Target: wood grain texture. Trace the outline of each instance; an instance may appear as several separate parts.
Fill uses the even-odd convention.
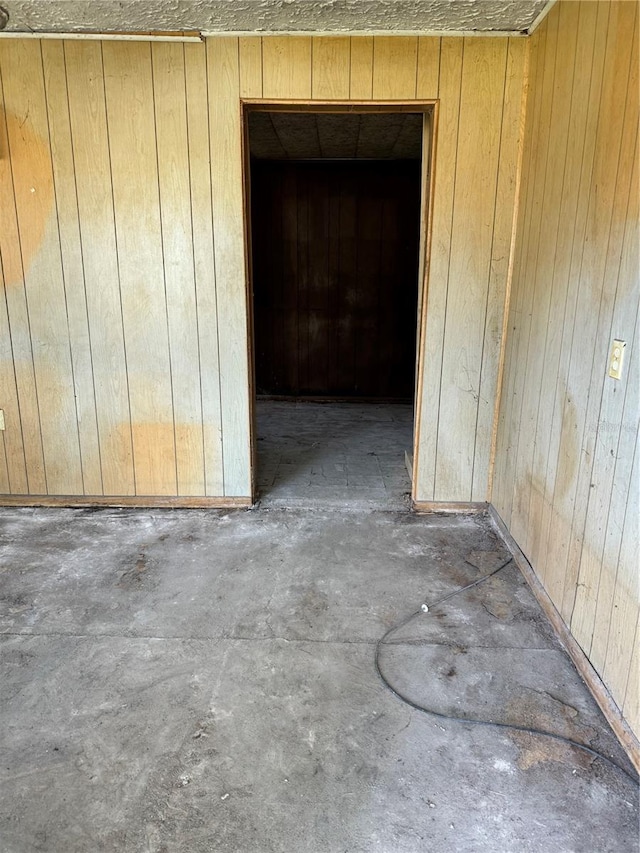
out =
[[[576,668],[588,687],[621,744],[626,751],[636,770],[640,773],[640,742],[630,722],[636,719],[632,714],[624,715],[605,684],[568,628],[540,580],[539,576],[509,532],[507,527],[494,506],[490,505],[488,510],[489,516],[497,531],[505,541],[514,558],[515,563],[521,572]],[[633,674],[637,684],[637,670]],[[633,700],[637,708],[637,696]],[[637,645],[634,652],[637,659]]]
[[[349,98],[350,78],[351,39],[347,37],[320,37],[312,39],[312,95],[313,99],[330,100],[344,100]]]
[[[64,44],[70,121],[84,274],[92,355],[103,490],[107,494],[135,494],[130,418],[129,394],[122,314],[121,295],[111,178],[112,169],[107,127],[103,66],[101,45],[97,42],[70,41]]]
[[[57,282],[52,316],[67,354],[60,362],[66,390],[66,431],[42,408],[28,298],[31,248],[39,231],[25,230],[16,212],[14,172],[21,165],[0,157],[0,250],[6,286],[7,331],[2,382],[6,388],[7,416],[17,426],[4,436],[6,467],[2,488],[15,493],[47,494],[44,446],[68,445],[66,451],[77,460],[65,470],[83,480],[76,490],[92,495],[248,495],[250,489],[249,361],[242,191],[241,98],[410,101],[441,98],[434,164],[433,261],[427,296],[424,385],[418,388],[421,421],[415,497],[431,500],[435,494],[436,436],[455,434],[469,470],[451,480],[450,500],[468,500],[472,493],[485,496],[491,421],[477,410],[458,420],[457,407],[440,383],[444,335],[451,342],[461,315],[457,272],[468,260],[479,274],[470,337],[480,343],[478,369],[484,393],[490,394],[501,340],[494,322],[506,281],[501,249],[508,244],[516,133],[510,126],[512,96],[521,84],[515,46],[496,38],[486,64],[467,61],[462,115],[463,39],[373,37],[247,37],[209,40],[205,45],[102,44],[82,40],[1,50],[23,52],[27,59],[0,65],[4,88],[13,98],[24,86],[36,86],[48,154],[53,232],[44,235],[55,262],[46,273]],[[468,131],[480,113],[471,96],[501,75],[505,104],[492,102],[491,116],[482,138],[494,178],[493,191],[481,203],[491,230],[492,255],[484,236],[451,240],[454,204],[463,204],[471,158],[458,169],[458,130]],[[333,260],[349,273],[353,258],[333,239]],[[372,211],[362,218],[362,235],[371,240],[379,226]],[[339,359],[349,363],[342,343],[328,359],[335,374]],[[16,135],[9,112],[1,117],[0,133]],[[294,265],[305,263],[305,248],[289,246]],[[334,211],[342,202],[318,196],[315,202]],[[461,236],[464,216],[460,210],[454,223]],[[77,450],[70,451],[69,436],[74,434]],[[380,274],[393,275],[388,260]]]
[[[224,477],[222,457],[222,423],[220,385],[219,332],[214,246],[209,125],[208,114],[208,87],[205,45],[185,45],[185,90],[187,115],[192,219],[193,253],[198,325],[197,333],[199,350],[203,440],[205,494],[209,496],[224,495]]]
[[[350,98],[354,100],[368,100],[372,99],[373,83],[373,37],[351,37],[350,42]]]
[[[113,162],[127,165],[111,171],[121,290],[123,323],[126,347],[131,422],[123,427],[131,429],[137,495],[177,494],[176,453],[172,385],[162,239],[155,129],[151,44],[114,42],[103,43],[104,75],[109,145]],[[128,81],[135,78],[137,84],[133,88]]]
[[[155,42],[152,47],[152,62],[161,227],[172,388],[177,485],[178,495],[205,495],[199,344],[199,326],[196,295],[192,222],[193,214],[191,203],[187,114],[185,92],[185,59],[183,45]]]
[[[464,40],[446,38],[441,40],[438,125],[436,142],[431,257],[426,309],[424,316],[426,323],[422,344],[422,364],[423,380],[418,390],[418,405],[421,425],[414,462],[416,471],[414,487],[416,500],[434,500],[441,378],[442,349],[445,331],[451,250],[451,232],[455,186],[463,54]]]
[[[518,263],[515,270],[496,458],[494,501],[497,509],[540,578],[559,615],[636,733],[640,732],[637,699],[628,693],[637,689],[637,627],[640,608],[637,555],[640,478],[637,443],[640,406],[638,341],[639,283],[638,228],[638,11],[635,3],[560,3],[553,9],[532,46],[532,73],[526,145],[529,161],[523,175],[527,185],[518,232]],[[625,371],[620,381],[606,375],[612,338],[627,340]]]
[[[440,414],[437,439],[437,458],[434,495],[436,500],[444,500],[451,495],[460,495],[471,500],[474,446],[458,440],[458,433],[475,434],[478,413],[484,326],[493,239],[493,229],[500,142],[500,132],[506,69],[507,42],[465,39],[452,226],[449,280],[457,285],[449,289],[441,370]],[[448,429],[445,425],[454,422],[458,425],[456,432]]]
[[[259,394],[290,396],[322,396],[411,399],[414,392],[414,377],[420,194],[420,162],[290,163],[256,161],[252,166],[252,221],[254,269],[253,278],[256,357],[256,387]],[[298,240],[304,229],[309,250],[305,254],[305,263],[299,263]]]
[[[416,81],[416,99],[434,99],[438,97],[440,66],[441,39],[436,38],[420,37],[418,41],[417,74]]]
[[[261,98],[263,94],[263,82],[262,39],[251,37],[239,38],[240,96],[244,98]]]
[[[278,99],[306,99],[311,98],[312,52],[312,39],[307,37],[271,37],[263,37],[263,97]]]
[[[218,322],[223,455],[224,494],[228,496],[246,496],[251,494],[251,463],[249,394],[248,313],[245,267],[242,137],[239,104],[238,40],[233,38],[216,38],[207,42],[208,89],[210,102],[209,118],[216,282],[218,305]]]
[[[416,89],[418,50],[418,39],[414,37],[379,37],[374,37],[373,86],[372,96],[374,100],[411,100],[416,98]]]
[[[494,403],[498,392],[500,348],[505,332],[503,327],[505,302],[507,293],[510,253],[512,240],[513,212],[516,202],[518,163],[523,128],[521,124],[522,94],[527,45],[524,40],[509,39],[507,51],[498,159],[498,167],[493,214],[489,275],[484,314],[485,318],[479,384],[471,492],[471,501],[489,500],[489,484],[495,409]]]
[[[65,286],[60,249],[41,50],[40,42],[17,41],[1,46],[0,56],[13,186],[24,286],[25,307],[28,313],[28,325],[13,329],[14,337],[30,335],[47,487],[47,492],[83,493],[81,458],[67,315]]]
[[[46,41],[41,44],[45,85],[60,246],[65,286],[69,341],[72,360],[82,471],[83,489],[86,494],[101,494],[103,490],[94,384],[93,360],[87,310],[83,261],[76,190],[63,42],[59,41]]]

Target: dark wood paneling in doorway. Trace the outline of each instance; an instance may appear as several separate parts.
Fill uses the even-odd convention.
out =
[[[252,162],[252,229],[257,393],[290,396],[346,396],[376,398],[412,398],[414,390],[420,206],[420,165],[418,161],[360,162]]]

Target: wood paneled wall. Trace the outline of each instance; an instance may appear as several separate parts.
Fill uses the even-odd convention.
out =
[[[421,165],[419,161],[284,162],[254,161],[251,168],[256,389],[259,394],[298,396],[325,396],[375,398],[413,398],[415,384],[416,338],[421,187]]]
[[[530,86],[521,197],[492,502],[538,574],[558,610],[636,733],[640,736],[638,643],[639,591],[638,551],[640,478],[638,440],[640,376],[638,214],[638,5],[624,2],[567,2],[561,0],[532,39]],[[624,375],[620,381],[608,377],[608,355],[613,338],[627,341]]]
[[[0,303],[0,405],[7,415],[0,456],[0,492],[14,495],[199,496],[250,495],[250,404],[244,245],[240,97],[384,100],[439,99],[430,285],[419,380],[420,432],[415,490],[420,500],[486,499],[504,303],[511,238],[526,39],[253,37],[210,39],[203,45],[122,42],[6,40],[0,44],[0,250],[3,294]]]

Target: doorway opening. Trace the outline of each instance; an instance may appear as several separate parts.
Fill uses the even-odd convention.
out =
[[[368,105],[368,106],[245,104],[245,120],[248,253],[253,310],[254,450],[254,482],[262,502],[323,505],[363,503],[379,508],[404,508],[410,501],[417,357],[425,262],[431,106]]]

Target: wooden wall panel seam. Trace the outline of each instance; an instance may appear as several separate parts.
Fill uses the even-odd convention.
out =
[[[586,638],[581,631],[577,631],[574,622],[577,616],[576,607],[579,603],[577,594],[586,587],[580,583],[584,573],[583,567],[584,551],[582,551],[575,588],[569,623],[576,634],[586,643]],[[607,343],[612,340],[613,330],[614,308],[617,301],[623,247],[622,244],[617,264],[616,289],[612,299],[611,319],[606,338]],[[582,526],[581,542],[584,543],[586,526],[590,516],[590,509],[595,494],[590,487],[587,497]],[[594,441],[594,450],[591,460],[591,467],[589,471],[589,480],[592,481],[596,460],[597,438],[597,432]],[[607,378],[603,377],[600,389],[599,402],[597,406],[599,416],[603,405],[605,385]],[[606,530],[609,525],[612,493],[609,489],[609,497],[605,527]],[[630,183],[627,199],[626,209],[627,213],[631,204],[634,185]],[[590,637],[586,650],[590,655],[592,651],[593,631],[594,626],[592,624]],[[625,385],[622,406],[623,411],[630,384],[628,380]],[[586,417],[581,444],[584,448],[585,433],[588,425]],[[635,333],[630,342],[630,353],[634,352]],[[605,543],[603,539],[600,560],[604,557]],[[595,363],[591,369],[592,385],[595,368]],[[587,411],[591,396],[590,394],[587,400]],[[631,364],[627,363],[627,371],[631,369]],[[599,596],[599,591],[596,597],[596,602]]]
[[[563,291],[562,280],[558,280],[558,256],[563,247],[559,240],[566,218],[565,204],[567,181],[572,179],[573,161],[571,143],[571,131],[576,112],[576,70],[579,56],[578,37],[582,32],[583,6],[579,4],[577,24],[570,23],[570,38],[575,35],[575,40],[570,43],[574,53],[566,131],[567,135],[560,147],[564,147],[563,171],[558,204],[558,217],[553,234],[553,258],[549,283],[549,308],[547,314],[541,378],[541,388],[556,386],[561,369],[559,348],[561,339],[554,345],[553,336],[549,345],[549,331],[552,327],[554,317],[558,315],[558,309],[565,303],[563,310],[566,310],[566,295]],[[534,519],[534,543],[531,549],[531,558],[536,565],[539,561],[539,553],[546,540],[546,525],[548,494],[548,480],[546,476],[549,444],[548,440],[552,427],[552,412],[550,407],[544,407],[540,398],[535,427],[533,463],[535,470],[544,468],[545,475],[539,496],[531,488],[528,517]]]
[[[131,394],[129,380],[129,370],[126,335],[123,333],[125,328],[122,295],[122,285],[118,236],[116,224],[115,202],[113,188],[113,164],[109,128],[109,117],[108,113],[105,75],[103,42],[100,42],[100,56],[102,71],[102,82],[105,126],[106,130],[106,145],[108,156],[110,180],[111,204],[111,209],[113,220],[113,229],[116,264],[118,279],[119,305],[121,315],[122,340],[129,418],[129,430],[131,453],[133,486],[134,494],[138,495],[135,454],[135,449],[133,437],[131,401]]]
[[[436,481],[436,500],[443,500],[447,494],[471,500],[472,487],[471,474],[481,369],[479,358],[484,332],[483,306],[490,280],[492,227],[494,212],[492,205],[498,173],[498,146],[507,41],[503,40],[480,41],[464,38],[461,99],[449,277],[456,285],[448,290],[440,385],[441,393],[438,423]],[[455,422],[456,430],[449,428]]]
[[[220,458],[222,495],[226,495],[225,474],[225,452],[224,433],[222,417],[223,407],[221,372],[221,353],[219,327],[220,315],[218,285],[219,279],[217,267],[215,215],[214,181],[213,176],[214,162],[211,152],[209,157],[210,165],[211,220],[212,229],[213,267],[213,273],[216,284],[215,289],[215,306],[217,323],[216,330],[216,343],[218,367],[218,382],[219,408],[221,417],[220,428],[221,439],[220,444]],[[209,152],[213,151],[213,145],[211,133],[210,108],[211,102],[209,54],[205,43],[205,71],[206,75],[207,103],[209,107],[209,113],[207,124]],[[263,82],[264,80],[264,67],[263,69]]]
[[[484,362],[485,348],[488,332],[487,328],[489,311],[489,303],[491,292],[491,270],[496,232],[497,210],[500,168],[503,139],[504,117],[506,105],[507,75],[509,56],[509,46],[512,40],[508,39],[505,53],[502,103],[497,159],[494,194],[492,229],[489,254],[489,263],[487,273],[487,284],[485,300],[483,326],[483,335],[480,356],[480,367],[476,412],[476,424],[474,432],[474,444],[472,457],[470,499],[473,500],[473,488],[476,465],[476,457],[478,449],[478,428],[480,412],[480,404],[482,389],[482,366]]]
[[[81,420],[78,405],[78,398],[79,390],[76,380],[72,342],[72,337],[69,319],[69,304],[63,252],[62,239],[60,231],[60,211],[59,190],[57,185],[51,138],[51,122],[49,112],[49,94],[47,90],[44,62],[43,41],[39,40],[40,54],[45,102],[45,112],[47,120],[47,127],[49,150],[52,163],[52,171],[53,191],[57,222],[57,234],[61,265],[62,285],[65,309],[67,336],[72,383],[74,394],[74,404],[78,450],[80,466],[80,474],[83,494],[86,494],[82,446],[79,426]]]
[[[536,318],[531,323],[525,375],[525,384],[528,390],[526,398],[533,398],[534,404],[527,407],[528,417],[525,434],[531,425],[531,439],[524,448],[529,461],[525,464],[533,472],[537,453],[544,451],[544,444],[537,442],[546,358],[553,290],[555,258],[559,226],[559,213],[567,166],[568,138],[577,48],[575,39],[561,45],[558,37],[554,65],[554,77],[550,108],[550,133],[542,189],[540,230],[538,234],[535,261],[531,274],[534,282],[534,292],[533,301],[536,305]],[[528,532],[523,544],[533,560],[537,552],[536,543],[537,523],[532,531],[531,513],[539,510],[542,519],[541,496],[536,494],[537,490],[532,481],[529,488],[529,498],[522,503],[523,525]],[[580,12],[580,5],[564,5],[559,7],[558,24],[559,32],[563,26],[563,13]],[[545,246],[545,253],[553,257],[550,277],[544,267],[544,258],[541,259],[541,246]],[[570,83],[568,112],[562,99],[566,94],[563,87],[565,79]],[[558,161],[562,163],[562,177],[559,181],[553,168]],[[572,19],[568,25],[570,39],[577,32]],[[543,306],[543,299],[548,302],[546,312],[537,309],[537,305]],[[531,353],[531,342],[537,343],[541,337],[544,342],[542,346],[536,345]],[[549,164],[549,153],[554,151],[554,163]],[[556,152],[564,150],[565,157],[558,158]],[[567,61],[571,67],[570,74],[563,73],[567,68]],[[560,196],[555,200],[553,194],[560,188]],[[547,247],[552,247],[552,253],[546,252]],[[550,199],[556,203],[549,208]],[[532,383],[535,387],[535,394],[531,390]]]
[[[215,266],[215,242],[211,172],[211,142],[208,112],[209,97],[208,60],[205,45],[185,46],[185,80],[189,166],[189,192],[192,214],[192,227],[194,267],[195,300],[198,323],[198,355],[201,366],[200,383],[202,423],[204,488],[206,495],[224,494],[224,477],[221,408],[218,294]]]
[[[574,258],[579,252],[578,246],[584,247],[588,213],[591,202],[593,172],[595,164],[595,142],[601,114],[601,95],[603,83],[605,54],[611,6],[607,5],[607,29],[603,34],[602,69],[597,81],[597,100],[595,104],[593,145],[587,165],[588,178],[581,176],[580,188],[586,187],[584,220],[583,224],[576,217],[576,224],[571,251],[569,270],[569,286],[573,303],[567,345],[570,365],[574,346],[581,266],[583,254],[576,263],[579,269],[575,269]],[[549,566],[558,562],[555,551],[558,547],[558,510],[556,506],[556,498],[559,494],[559,474],[562,462],[563,436],[565,428],[568,422],[566,394],[558,397],[558,426],[559,434],[556,460],[552,468],[554,475],[553,497],[549,538],[543,572],[544,583],[548,583],[547,572]],[[561,554],[559,559],[563,560],[562,578],[558,575],[555,583],[564,585],[564,571],[568,554]],[[563,591],[549,588],[552,598],[558,603]],[[591,98],[592,89],[590,84],[589,94]],[[576,243],[576,234],[579,230],[578,238]]]
[[[191,257],[193,276],[193,293],[196,347],[197,353],[199,406],[201,439],[200,444],[202,452],[202,475],[203,489],[202,494],[206,496],[206,453],[203,392],[202,381],[203,370],[200,343],[201,337],[199,310],[197,294],[197,270],[195,240],[194,213],[190,133],[189,123],[186,45],[183,44],[182,49],[183,58],[184,108],[184,119],[186,143],[186,152],[189,204],[189,212],[191,235]]]
[[[505,342],[503,378],[496,444],[496,455],[494,481],[496,487],[491,498],[506,520],[510,522],[512,507],[511,499],[514,462],[510,439],[516,401],[515,382],[517,359],[520,343],[517,324],[521,312],[522,290],[520,280],[526,220],[525,213],[528,208],[530,193],[530,177],[532,160],[532,142],[536,100],[536,82],[539,64],[537,47],[540,37],[539,31],[528,43],[528,67],[526,84],[523,88],[523,96],[521,172],[517,216],[514,210],[511,283],[508,314],[505,314],[508,326]]]
[[[25,446],[25,460],[27,475],[27,481],[31,491],[31,482],[34,478],[34,473],[40,473],[37,469],[41,469],[41,478],[36,478],[37,483],[41,482],[45,493],[48,494],[47,478],[44,457],[44,448],[42,436],[42,425],[35,372],[35,366],[33,350],[33,341],[26,297],[24,264],[20,233],[17,217],[15,194],[15,186],[7,119],[6,102],[4,91],[4,71],[3,64],[0,60],[0,83],[3,112],[3,134],[9,156],[8,171],[7,175],[10,179],[13,202],[13,217],[17,252],[21,271],[20,300],[24,307],[24,323],[25,331],[29,341],[28,348],[30,354],[29,383],[33,389],[33,395],[37,425],[37,442],[39,449],[36,472],[32,471],[30,476],[24,433],[23,403],[20,402],[22,394],[16,376],[16,380],[21,422],[21,427],[23,431],[23,446]],[[7,301],[7,307],[9,326],[12,336],[12,348],[14,360],[14,370],[17,362],[13,342],[15,331],[12,320],[12,312],[8,297],[6,275],[5,277],[5,297]]]
[[[639,337],[638,268],[638,72],[637,5],[622,3],[564,3],[557,5],[531,42],[534,114],[525,134],[525,156],[531,159],[522,175],[529,188],[520,201],[517,260],[514,270],[507,346],[496,450],[493,498],[576,642],[582,648],[633,730],[640,731],[637,666],[640,583],[636,568],[640,488],[638,404]],[[621,382],[608,378],[606,365],[612,336],[626,340],[628,357]]]
[[[576,561],[575,557],[576,539],[576,512],[582,509],[582,503],[580,486],[583,482],[588,489],[590,469],[584,466],[584,456],[582,453],[573,498],[573,508],[570,543],[567,552],[562,598],[562,614],[568,622],[574,604],[576,588]],[[609,252],[614,210],[616,177],[613,182],[614,191],[609,202],[599,194],[594,206],[594,216],[605,209],[605,202],[610,205],[610,212],[605,215],[608,223],[605,228],[607,236],[606,241],[606,249],[604,255],[598,252],[599,257],[604,257],[602,267],[598,272],[598,280],[600,284],[600,293],[596,323],[594,329],[599,332],[603,303],[605,277]],[[581,451],[584,446],[585,432],[587,426],[593,389],[593,378],[597,348],[594,344],[591,360],[591,365],[584,377],[589,377],[584,415],[580,415],[581,424],[579,428],[580,442],[578,446]],[[623,140],[624,119],[623,115],[616,144],[617,153],[615,174],[617,175]],[[579,278],[584,282],[583,276],[585,253],[584,251],[581,258]],[[581,352],[576,354],[579,367],[585,363]],[[627,67],[627,81],[632,58],[630,49]],[[609,121],[607,129],[609,133],[615,126],[615,122]],[[611,163],[610,148],[605,158],[606,163]],[[600,160],[596,149],[595,164],[599,165]],[[616,62],[620,56],[619,51],[615,50]],[[589,272],[593,277],[593,268],[589,268]],[[591,311],[584,316],[594,316]],[[578,549],[582,543],[578,537]],[[578,525],[585,524],[578,519]],[[605,89],[603,89],[602,96],[604,100]],[[575,362],[572,354],[572,367]],[[600,121],[597,132],[599,137]],[[580,292],[584,292],[584,284]],[[602,118],[602,103],[600,115]],[[592,458],[588,464],[592,465]],[[590,204],[588,210],[592,209]]]
[[[573,341],[573,324],[566,319],[575,312],[578,284],[575,275],[571,274],[576,242],[576,235],[580,230],[580,211],[583,189],[587,193],[590,185],[594,154],[595,132],[591,135],[587,133],[590,119],[597,126],[599,107],[599,94],[594,98],[592,94],[598,45],[598,14],[595,23],[594,37],[585,115],[585,132],[583,140],[580,168],[577,174],[576,194],[570,243],[567,247],[566,262],[566,289],[559,357],[559,364],[566,363],[565,355],[571,352]],[[549,484],[549,498],[544,510],[541,536],[540,569],[543,583],[549,563],[549,548],[553,545],[552,529],[555,518],[555,481],[560,450],[562,423],[562,400],[561,379],[563,372],[559,368],[556,378],[551,417],[551,428],[545,475],[545,490]],[[608,28],[610,5],[599,4],[596,8],[597,13],[606,8]],[[596,87],[602,84],[602,69]],[[606,42],[606,28],[604,32]]]
[[[611,217],[608,229],[606,259],[602,269],[602,286],[598,317],[596,341],[593,355],[583,432],[580,445],[583,457],[588,453],[588,428],[602,410],[607,378],[600,379],[599,396],[597,384],[601,371],[597,368],[608,356],[616,305],[618,298],[626,229],[621,224],[617,229],[613,226],[620,218],[617,209],[621,164],[626,166],[628,156],[632,158],[637,147],[638,131],[638,110],[632,108],[631,100],[627,97],[621,128],[619,153],[613,185],[614,189],[611,200]],[[588,469],[584,466],[582,458],[579,473],[576,505],[586,503],[581,533],[577,537],[580,545],[584,544],[586,528],[592,496],[592,491],[585,482],[591,483],[596,459],[597,433]],[[629,215],[634,189],[633,182],[625,183],[627,169],[625,168],[622,185],[623,197],[626,189],[626,200],[623,206],[625,216]],[[637,66],[633,61],[633,52],[631,50],[627,86],[627,92],[637,91]],[[572,625],[578,587],[577,582],[574,589],[570,620]],[[577,580],[582,562],[583,549],[574,571]],[[601,315],[608,335],[602,336]],[[606,298],[610,288],[610,280],[612,293],[608,306]],[[636,71],[636,78],[632,86],[631,73]],[[591,408],[591,399],[597,400]],[[580,490],[581,478],[584,485]],[[597,341],[603,341],[599,347]],[[633,164],[630,171],[633,175]]]
[[[15,478],[11,467],[23,468],[24,480],[18,481],[24,483],[23,490],[28,492],[28,477],[27,464],[24,443],[24,430],[18,390],[18,383],[16,373],[16,362],[10,325],[2,257],[0,251],[0,286],[2,291],[0,308],[3,330],[6,335],[5,339],[8,345],[8,354],[10,354],[11,368],[10,372],[11,378],[8,383],[9,391],[15,402],[11,401],[3,396],[4,404],[7,408],[15,406],[15,416],[19,429],[19,446],[13,446],[13,452],[7,449],[8,440],[7,431],[3,431],[3,444],[7,468],[7,484],[9,493],[20,493],[20,486],[14,482]],[[9,421],[9,429],[11,429],[10,413],[5,409],[5,421]],[[20,466],[19,459],[13,464],[13,459],[16,455],[22,458],[22,465]]]
[[[515,260],[522,184],[522,178],[529,83],[530,43],[526,44],[518,132],[518,149],[514,182],[514,203],[510,239],[501,336],[501,342],[496,381],[496,394],[494,407],[486,501],[492,503],[499,427],[499,420],[501,413],[503,396],[506,389],[502,386],[506,379],[505,364]]]
[[[540,125],[538,131],[541,155],[544,165],[542,169],[542,180],[535,183],[530,221],[529,241],[533,238],[533,256],[527,251],[527,264],[528,280],[532,281],[530,288],[531,304],[535,306],[538,289],[537,269],[539,257],[540,237],[542,226],[544,199],[549,162],[549,152],[551,145],[551,120],[555,90],[555,74],[558,51],[558,30],[560,5],[557,13],[550,17],[546,30],[545,59],[541,90]],[[514,495],[515,518],[512,512],[511,528],[523,544],[525,553],[529,554],[526,536],[527,528],[527,520],[522,511],[525,503],[529,506],[524,495],[525,489],[530,494],[531,482],[527,480],[526,487],[517,488],[517,480]],[[519,425],[516,453],[516,469],[520,469],[523,452],[527,452],[528,431],[522,428],[523,419],[528,418],[528,408],[533,404],[524,389],[521,397],[519,413],[517,421]],[[532,354],[532,327],[535,313],[532,309],[528,316],[526,339],[526,353],[523,363],[523,389],[527,388],[528,384]]]
[[[607,487],[608,505],[597,572],[598,576],[595,594],[589,577],[593,568],[588,559],[589,553],[583,549],[577,586],[576,603],[572,617],[572,630],[585,642],[589,636],[588,653],[596,665],[605,667],[608,651],[608,626],[612,624],[613,605],[617,590],[618,570],[615,579],[611,579],[603,569],[614,549],[619,570],[623,540],[616,549],[613,532],[617,529],[616,519],[620,514],[621,496],[633,501],[634,491],[637,500],[639,490],[633,479],[633,463],[637,449],[634,441],[632,458],[628,463],[630,435],[638,421],[640,386],[638,374],[639,358],[637,348],[640,344],[640,305],[636,306],[633,333],[629,337],[629,357],[626,367],[626,378],[622,398],[614,408],[599,412],[598,431],[596,438],[596,452],[599,448],[600,430],[604,433],[603,446],[612,423],[619,423],[615,451],[611,450],[615,458],[610,470],[610,482]],[[625,304],[624,291],[620,312],[618,308],[619,280],[623,272],[638,286],[638,196],[632,191],[637,182],[632,180],[627,213],[627,223],[621,263],[618,272],[618,291],[614,305],[614,316],[617,320],[616,332],[611,328],[608,335],[620,335],[620,326],[625,327],[629,306]],[[601,492],[601,472],[596,470],[592,477]],[[637,148],[635,166],[631,176],[637,178]],[[603,382],[615,389],[615,385],[605,377]],[[594,466],[600,461],[597,451],[594,455]],[[608,453],[604,458],[610,465]],[[624,311],[624,317],[615,316]],[[589,510],[596,501],[590,501]]]
[[[93,401],[94,407],[97,444],[97,461],[100,477],[100,494],[104,493],[104,484],[102,462],[102,451],[100,443],[99,422],[98,418],[95,375],[93,346],[90,320],[88,306],[86,275],[79,209],[76,162],[73,141],[73,130],[71,120],[71,112],[69,100],[68,77],[67,63],[64,42],[61,42],[61,47],[64,73],[65,97],[67,108],[67,119],[69,130],[69,155],[71,160],[73,175],[73,187],[77,217],[78,239],[78,250],[82,267],[82,279],[84,298],[84,313],[86,321],[88,344],[89,365],[91,370]]]
[[[160,248],[162,260],[165,317],[165,326],[167,338],[169,379],[169,383],[172,406],[172,424],[176,494],[180,494],[180,478],[178,462],[178,453],[176,435],[176,394],[174,384],[171,333],[169,319],[169,309],[167,287],[167,268],[165,238],[165,229],[163,221],[163,207],[160,170],[160,158],[158,148],[158,98],[156,92],[156,87],[154,63],[154,53],[159,45],[150,43],[150,73],[153,111],[154,133],[157,186],[157,194],[160,236]],[[184,44],[181,49],[184,51]]]
[[[463,38],[461,47],[460,66],[461,70],[460,77],[460,86],[458,94],[458,99],[456,129],[455,154],[453,158],[454,163],[451,202],[451,215],[449,225],[449,237],[447,270],[444,301],[444,313],[442,341],[442,350],[440,354],[440,364],[437,395],[438,403],[436,416],[432,421],[435,428],[435,448],[434,469],[432,489],[432,500],[438,500],[437,485],[437,469],[440,414],[442,399],[442,376],[444,361],[444,341],[446,337],[447,315],[447,309],[450,280],[452,251],[451,247],[453,236],[453,225],[455,213],[455,204],[457,177],[457,168],[459,144],[460,125],[461,121],[460,116],[462,99],[463,76],[462,71],[464,67],[465,40]],[[427,322],[427,335],[428,333],[428,320]]]

